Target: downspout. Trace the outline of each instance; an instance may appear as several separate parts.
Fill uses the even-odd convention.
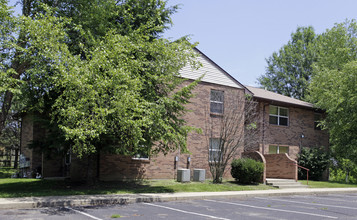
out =
[[[22,141],[23,127],[23,120],[21,117],[21,120],[20,125],[21,123],[20,127],[21,125],[20,132],[20,144],[19,151],[19,155],[21,155],[22,151],[22,146],[23,148],[22,143],[23,139]]]
[[[270,105],[269,104],[265,104],[264,102],[263,107],[263,111],[262,115],[263,119],[262,132],[262,145],[263,143],[262,149],[262,153],[264,156],[265,152],[265,112],[266,106]]]

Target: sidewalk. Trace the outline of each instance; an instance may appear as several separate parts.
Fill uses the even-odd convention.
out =
[[[357,193],[357,188],[298,188],[294,189],[259,190],[245,191],[208,192],[175,193],[149,194],[124,194],[98,195],[64,196],[34,197],[12,198],[0,198],[0,209],[20,209],[29,208],[74,206],[90,206],[114,204],[125,204],[143,202],[162,202],[180,200],[184,200],[222,198],[242,198],[260,196],[277,196],[300,195],[328,194],[335,193]]]

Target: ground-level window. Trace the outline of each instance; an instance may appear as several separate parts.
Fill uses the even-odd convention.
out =
[[[224,110],[224,92],[222,91],[215,90],[211,90],[210,97],[210,112],[213,113],[219,114],[223,114]]]
[[[320,113],[315,113],[314,118],[314,129],[317,130],[321,130],[321,125],[319,125],[320,121],[321,121],[322,117]]]
[[[272,145],[271,145],[269,145],[269,154],[285,154],[285,153],[289,154],[289,146]]]
[[[209,149],[209,161],[212,162],[219,161],[220,157],[220,147],[221,139],[217,138],[210,138]]]
[[[271,124],[284,126],[288,126],[289,116],[289,109],[287,108],[276,106],[270,105],[269,108],[269,123]]]
[[[142,145],[142,147],[141,145],[138,151],[133,158],[133,159],[138,160],[149,160],[149,148],[146,146]]]

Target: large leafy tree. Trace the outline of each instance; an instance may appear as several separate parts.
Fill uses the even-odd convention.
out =
[[[335,24],[331,29],[327,30],[323,33],[318,36],[316,42],[316,50],[317,62],[315,63],[315,67],[314,72],[319,72],[324,69],[332,69],[341,70],[346,63],[353,61],[357,59],[357,24],[355,20],[347,20],[344,22]]]
[[[14,34],[18,29],[18,25],[17,20],[12,14],[11,7],[8,6],[6,0],[0,0],[0,102],[1,106],[0,119],[0,136],[6,125],[6,121],[11,107],[11,103],[13,96],[13,94],[19,92],[17,85],[18,76],[17,71],[21,72],[24,65],[20,63],[18,58],[20,53],[15,49],[17,45],[17,40]]]
[[[356,132],[357,128],[357,91],[356,87],[357,79],[357,61],[351,61],[343,66],[342,70],[332,69],[328,69],[320,70],[313,79],[310,86],[311,96],[311,100],[315,102],[318,107],[326,109],[327,117],[323,123],[328,129],[330,133],[330,140],[337,154],[342,157],[350,159],[357,163],[357,136]]]
[[[279,51],[279,53],[275,53],[267,60],[268,64],[267,73],[259,79],[260,84],[266,87],[270,90],[286,95],[310,101],[316,105],[316,107],[326,110],[328,116],[321,123],[323,127],[329,130],[332,147],[335,152],[339,157],[348,158],[355,162],[357,157],[356,129],[357,119],[356,114],[357,104],[356,106],[357,92],[355,87],[356,83],[357,71],[356,65],[357,59],[357,24],[355,20],[346,20],[345,22],[337,24],[332,28],[319,35],[315,36],[312,28],[298,28],[297,32],[292,34],[292,38],[302,39],[297,41],[292,40]],[[301,42],[297,44],[292,42]]]
[[[336,25],[332,28],[321,35],[318,41],[319,60],[315,65],[314,70],[315,74],[309,87],[310,93],[309,101],[313,102],[319,107],[326,110],[327,114],[327,118],[321,123],[329,129],[331,143],[338,156],[350,159],[357,163],[357,136],[356,132],[357,128],[357,88],[356,90],[357,78],[357,22],[353,20]]]
[[[51,143],[62,141],[65,146],[71,146],[74,153],[80,155],[94,153],[104,147],[118,153],[133,155],[143,146],[147,146],[151,152],[166,152],[179,148],[185,150],[187,133],[191,130],[181,118],[185,111],[184,106],[192,95],[191,91],[196,82],[179,89],[182,82],[177,72],[185,65],[191,64],[195,66],[193,47],[185,38],[172,42],[158,37],[171,22],[170,17],[177,7],[168,8],[165,1],[156,0],[88,1],[81,0],[71,1],[22,1],[23,5],[26,15],[17,19],[17,27],[20,32],[19,37],[21,44],[12,43],[14,51],[21,53],[16,57],[27,66],[19,72],[10,67],[3,70],[15,70],[18,89],[27,111],[39,112],[40,117],[50,134],[42,140]],[[12,79],[12,77],[6,77],[3,73],[4,79]],[[10,90],[4,87],[3,91],[7,92]],[[14,59],[9,58],[9,62],[13,63]]]
[[[266,61],[267,65],[265,74],[261,76],[258,80],[261,86],[271,91],[291,97],[304,100],[306,96],[306,90],[313,73],[312,69],[312,65],[317,59],[314,46],[316,36],[313,28],[311,27],[298,27],[296,32],[291,34],[291,40],[278,51],[273,53]]]

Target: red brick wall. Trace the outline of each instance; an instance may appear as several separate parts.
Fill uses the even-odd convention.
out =
[[[266,162],[266,178],[272,178],[291,179],[295,179],[297,182],[297,175],[298,171],[297,166],[295,166],[296,161],[291,158],[286,154],[266,154],[264,155]]]
[[[56,155],[52,155],[49,157],[43,156],[39,149],[30,149],[28,145],[34,140],[39,140],[46,135],[45,130],[38,123],[34,122],[34,114],[26,114],[22,117],[21,132],[21,138],[20,142],[21,150],[21,154],[25,155],[28,158],[30,158],[30,167],[27,171],[34,171],[38,168],[42,168],[40,172],[42,172],[42,177],[56,177],[63,176],[63,161],[61,156]]]
[[[30,162],[32,159],[32,149],[29,149],[27,145],[33,140],[33,117],[29,115],[24,115],[26,116],[22,117],[21,128],[21,137],[20,144],[21,148],[20,153],[24,155],[25,157],[30,158]],[[31,161],[30,164],[32,164]]]
[[[133,179],[144,178],[170,178],[174,179],[178,168],[202,169],[206,169],[207,177],[210,177],[208,158],[208,152],[209,138],[213,133],[212,137],[217,136],[218,131],[213,129],[220,119],[219,117],[213,118],[210,112],[210,90],[212,89],[225,91],[225,105],[238,97],[244,97],[244,90],[202,82],[193,90],[196,95],[187,106],[190,111],[183,117],[189,125],[201,129],[202,133],[190,133],[187,139],[187,147],[191,154],[181,154],[177,151],[168,153],[167,155],[160,154],[152,157],[148,161],[142,160],[135,160],[129,157],[101,154],[99,169],[100,179],[105,180]],[[269,145],[280,145],[289,146],[289,156],[295,159],[300,145],[309,147],[318,146],[328,146],[328,135],[326,131],[314,130],[314,111],[311,109],[305,109],[288,106],[282,106],[289,108],[289,126],[278,126],[269,124],[269,103],[260,102],[259,106],[260,114],[260,121],[259,125],[260,132],[258,137],[260,144],[260,151],[267,154]],[[41,130],[28,121],[32,118],[26,116],[23,120],[22,137],[21,142],[22,152],[32,159],[33,165],[38,164],[40,157],[33,154],[32,150],[26,148],[26,144],[33,139],[41,137]],[[74,159],[71,166],[71,173],[81,179],[85,168],[83,162],[78,160]],[[243,151],[243,145],[234,157],[238,158]],[[48,170],[48,172],[58,172],[59,167],[53,167],[53,171]],[[175,164],[174,157],[179,156],[180,162]],[[229,164],[225,177],[230,177]],[[187,163],[187,157],[191,157],[191,164]],[[301,139],[302,132],[306,138]],[[243,104],[236,107],[243,107]],[[185,82],[183,86],[189,83]],[[267,167],[269,162],[267,159]]]
[[[44,133],[42,129],[41,130],[35,122],[34,124],[34,116],[31,114],[26,114],[22,119],[21,138],[20,143],[21,149],[20,153],[24,155],[26,157],[30,159],[30,168],[28,168],[28,171],[32,171],[37,168],[42,167],[42,156],[41,152],[37,149],[32,149],[28,146],[33,140],[37,140],[41,138]]]
[[[269,124],[269,103],[260,102],[259,106],[260,112],[260,121],[259,125],[260,131],[260,146],[262,154],[267,154],[269,151],[269,145],[276,145],[289,146],[289,156],[296,159],[296,156],[299,152],[300,145],[303,147],[313,147],[319,146],[329,147],[329,137],[327,131],[314,129],[314,109],[309,109],[299,108],[290,106],[286,106],[275,104],[273,105],[278,106],[285,107],[289,109],[289,126],[283,126],[273,125]],[[304,134],[304,138],[301,138],[301,134]]]
[[[168,153],[166,156],[162,154],[151,157],[149,161],[141,160],[135,160],[130,157],[125,157],[117,155],[102,155],[100,165],[100,180],[107,180],[130,179],[145,178],[155,179],[168,178],[176,179],[176,172],[177,168],[187,168],[191,169],[191,176],[194,169],[206,169],[206,175],[209,179],[210,176],[208,160],[209,131],[211,127],[209,123],[216,123],[219,118],[215,118],[211,121],[210,108],[210,89],[221,90],[225,92],[225,105],[234,97],[244,97],[244,90],[207,83],[200,82],[194,91],[195,95],[187,106],[190,111],[186,114],[184,118],[190,126],[202,129],[201,133],[192,132],[187,139],[187,147],[191,154],[179,154],[179,151]],[[226,177],[230,177],[230,163],[227,167]],[[174,161],[175,156],[179,156],[180,160],[177,166]],[[243,150],[243,146],[237,153],[236,158],[240,155]],[[187,164],[187,157],[191,157],[191,163]],[[185,82],[184,85],[185,85],[190,82]]]
[[[47,177],[60,177],[64,176],[64,162],[62,157],[60,156],[58,156],[52,155],[51,158],[43,158],[43,170],[42,176],[46,178]]]

